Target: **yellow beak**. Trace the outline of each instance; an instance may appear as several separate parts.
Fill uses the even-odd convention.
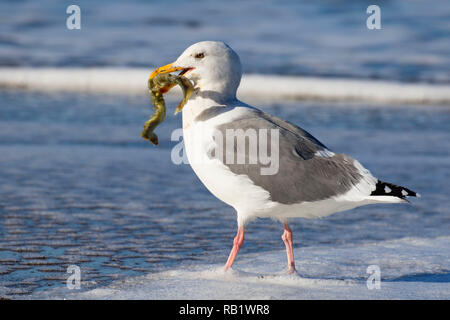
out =
[[[150,74],[150,79],[153,79],[156,75],[160,74],[169,73],[181,70],[184,68],[180,67],[173,67],[173,63],[171,63],[164,66],[160,67],[153,71],[151,75]]]

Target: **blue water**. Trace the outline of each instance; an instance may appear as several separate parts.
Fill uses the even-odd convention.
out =
[[[81,267],[83,288],[93,288],[107,284],[115,279],[191,264],[224,263],[232,243],[236,227],[236,218],[233,210],[213,197],[201,184],[188,165],[174,165],[170,160],[170,152],[175,143],[169,140],[171,131],[180,127],[181,118],[170,115],[157,130],[161,143],[157,148],[140,138],[140,130],[152,110],[147,96],[137,97],[67,94],[50,95],[17,91],[0,91],[0,297],[22,297],[50,287],[64,286],[67,278],[66,267],[72,263]],[[261,105],[264,110],[303,126],[335,151],[347,153],[357,158],[379,178],[406,186],[422,194],[421,198],[408,205],[381,205],[365,207],[318,220],[297,220],[292,223],[295,247],[318,245],[331,247],[336,244],[361,243],[408,237],[434,237],[450,234],[450,185],[450,112],[448,107],[392,107],[310,102]],[[241,255],[269,250],[283,250],[284,246],[280,238],[283,226],[271,220],[260,220],[249,225]],[[168,101],[168,108],[172,110],[177,103]]]
[[[278,1],[242,0],[216,1],[205,0],[191,1],[138,0],[122,1],[82,0],[75,2],[81,7],[81,30],[67,30],[66,25],[66,9],[70,2],[46,0],[0,1],[0,66],[116,66],[153,67],[162,65],[174,60],[188,45],[203,40],[223,40],[230,44],[241,56],[245,72],[275,74],[289,74],[328,77],[369,78],[449,83],[450,79],[450,1],[444,0],[376,1],[381,8],[382,30],[368,30],[366,26],[367,8],[373,1],[340,1],[324,0],[308,1],[286,0]]]

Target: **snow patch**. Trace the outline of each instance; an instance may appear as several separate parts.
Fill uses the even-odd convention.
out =
[[[450,258],[448,251],[450,236],[431,239],[417,238],[407,238],[357,245],[340,245],[297,248],[295,254],[298,274],[287,274],[283,268],[286,262],[285,251],[261,252],[249,255],[239,255],[233,270],[225,271],[222,265],[209,265],[181,266],[177,269],[148,274],[144,276],[119,280],[106,287],[85,291],[78,291],[59,288],[37,293],[29,298],[50,299],[450,299]],[[381,289],[369,290],[366,283],[368,277],[367,268],[371,265],[378,265],[381,271]]]

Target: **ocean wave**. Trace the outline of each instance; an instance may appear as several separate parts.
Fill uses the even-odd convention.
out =
[[[347,79],[272,75],[244,74],[238,93],[239,98],[260,99],[270,102],[275,102],[280,99],[293,100],[359,101],[377,103],[402,104],[450,104],[450,85],[419,83],[405,83],[390,81],[359,79]],[[99,93],[122,94],[142,94],[147,92],[146,82],[151,70],[143,68],[0,68],[0,88],[55,92],[62,91]]]

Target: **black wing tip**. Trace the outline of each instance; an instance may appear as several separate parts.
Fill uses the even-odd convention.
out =
[[[393,196],[406,200],[407,197],[421,197],[419,193],[413,191],[405,187],[399,186],[391,183],[385,182],[378,180],[376,185],[376,189],[371,193],[371,196]]]

